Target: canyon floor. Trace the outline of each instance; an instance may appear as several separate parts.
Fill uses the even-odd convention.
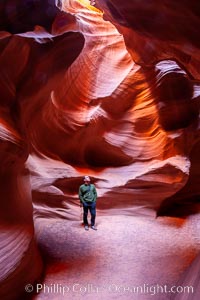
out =
[[[37,219],[35,224],[37,239],[44,257],[46,265],[45,273],[40,293],[35,293],[34,300],[49,299],[53,300],[72,299],[136,299],[146,300],[153,299],[159,300],[172,299],[173,294],[170,290],[172,286],[177,286],[181,276],[197,255],[200,249],[200,215],[193,215],[186,219],[163,217],[156,218],[154,212],[143,207],[126,211],[122,210],[112,211],[104,213],[97,211],[96,223],[98,230],[85,231],[81,221],[80,211],[76,208],[77,219],[72,221],[66,220],[55,220]]]

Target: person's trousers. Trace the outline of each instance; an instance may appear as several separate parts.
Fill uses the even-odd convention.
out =
[[[91,217],[91,226],[94,226],[95,225],[96,209],[96,202],[84,202],[83,205],[83,219],[84,225],[88,225],[88,218],[87,220],[88,214],[88,210],[90,211]]]

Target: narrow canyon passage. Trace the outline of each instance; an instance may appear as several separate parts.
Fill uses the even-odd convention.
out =
[[[184,1],[160,0],[143,1],[133,0],[1,0],[0,5],[0,177],[0,300],[24,300],[26,296],[33,300],[92,299],[199,300],[200,280],[200,158],[200,41],[199,37],[200,19],[200,0]],[[79,205],[78,192],[85,176],[89,176],[97,191],[97,231],[85,231],[82,225],[82,217]],[[195,291],[190,294],[171,291],[178,284],[191,285]]]
[[[152,299],[163,300],[173,296],[170,292],[162,292],[166,284],[168,291],[173,286],[178,286],[178,282],[184,270],[190,265],[200,248],[200,237],[198,233],[200,224],[200,215],[192,216],[186,220],[167,217],[156,218],[150,210],[141,207],[128,212],[124,211],[122,215],[112,210],[112,215],[105,215],[98,211],[97,228],[96,232],[91,229],[87,232],[81,224],[79,217],[80,209],[76,208],[77,221],[71,221],[61,220],[49,222],[41,219],[37,220],[36,224],[37,238],[46,260],[45,276],[40,293],[34,296],[33,300],[48,299],[54,300],[69,299],[140,299],[145,300]],[[138,291],[133,288],[140,287]]]

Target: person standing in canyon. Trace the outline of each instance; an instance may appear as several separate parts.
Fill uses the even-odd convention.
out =
[[[88,176],[84,176],[84,184],[82,184],[79,188],[79,194],[80,204],[82,208],[83,206],[83,221],[85,230],[89,230],[88,221],[88,210],[90,211],[91,217],[91,227],[93,230],[97,230],[97,228],[95,226],[96,211],[96,207],[97,193],[96,188],[94,184],[91,184],[90,177]]]

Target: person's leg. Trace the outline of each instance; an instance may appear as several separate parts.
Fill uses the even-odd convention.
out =
[[[91,220],[91,226],[94,226],[95,225],[96,211],[96,202],[92,202],[91,206],[90,206]]]
[[[84,203],[83,206],[83,221],[85,226],[88,226],[88,222],[87,218],[88,214],[88,207],[87,203]]]

